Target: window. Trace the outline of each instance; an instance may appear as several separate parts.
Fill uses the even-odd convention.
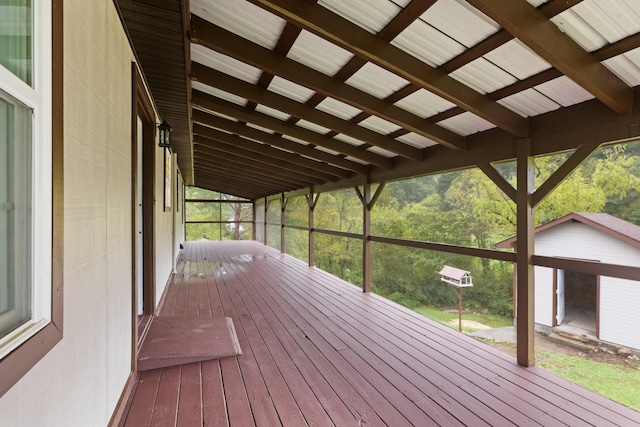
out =
[[[57,110],[62,111],[62,83],[61,62],[62,18],[61,7],[52,7],[59,0],[0,0],[0,396],[9,388],[61,339],[62,315],[62,239],[62,131],[61,114],[53,120],[54,102]],[[58,62],[54,64],[52,52],[55,46]]]

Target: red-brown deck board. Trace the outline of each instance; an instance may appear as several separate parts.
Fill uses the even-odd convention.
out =
[[[361,289],[257,242],[202,242],[187,242],[158,316],[203,316],[224,315],[233,319],[243,355],[234,357],[149,371],[140,375],[126,418],[126,426],[190,426],[301,425],[372,426],[436,425],[505,426],[512,425],[627,426],[640,425],[639,413],[540,369],[518,367],[512,357],[373,294],[363,294]]]

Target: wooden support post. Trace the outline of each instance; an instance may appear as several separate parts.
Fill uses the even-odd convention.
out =
[[[252,202],[252,240],[256,241],[257,239],[256,229],[257,221],[256,223],[257,211],[256,202],[254,199]]]
[[[531,153],[531,141],[527,138],[517,141],[517,206],[516,287],[517,294],[516,298],[517,330],[517,363],[522,366],[531,366],[535,365],[534,346],[534,268],[532,259],[534,250],[534,213],[533,208],[534,176],[534,159]]]
[[[459,323],[459,332],[462,332],[462,290],[461,288],[457,288],[458,297],[458,301]]]
[[[315,249],[314,251],[315,244],[314,239],[315,235],[314,228],[315,228],[314,221],[314,213],[320,194],[314,194],[313,189],[310,189],[310,194],[305,196],[309,207],[308,228],[309,235],[308,240],[308,264],[311,268],[315,265],[314,261],[314,257]]]
[[[280,223],[281,253],[285,254],[286,249],[285,238],[285,215],[287,200],[285,197],[284,193],[281,193],[281,218]]]
[[[371,234],[371,210],[372,206],[370,206],[371,192],[370,184],[367,180],[363,188],[363,268],[363,292],[370,292],[371,280],[371,242],[369,238]]]
[[[265,203],[264,204],[264,227],[263,231],[264,237],[264,245],[268,244],[267,238],[268,236],[267,224],[268,204],[268,200],[266,196],[264,199]]]
[[[362,193],[358,187],[354,187],[359,198],[363,205],[363,233],[362,237],[363,241],[363,292],[370,292],[371,284],[371,242],[370,238],[371,234],[371,212],[382,192],[385,186],[384,182],[380,183],[373,196],[371,194],[371,186],[367,177]]]

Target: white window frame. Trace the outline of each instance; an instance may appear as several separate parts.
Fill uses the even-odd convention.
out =
[[[33,111],[32,130],[32,245],[31,257],[32,319],[0,339],[0,360],[27,341],[51,322],[52,312],[52,184],[52,54],[52,5],[50,1],[35,0],[32,4],[34,9],[33,22],[33,79],[31,87],[0,64],[0,89]]]

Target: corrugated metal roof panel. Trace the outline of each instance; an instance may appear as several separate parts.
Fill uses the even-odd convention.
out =
[[[258,104],[255,109],[256,111],[270,116],[278,119],[284,121],[288,120],[291,116],[288,114],[270,107],[260,104]]]
[[[382,148],[376,146],[372,146],[367,149],[367,151],[370,151],[388,158],[392,158],[398,156],[394,153],[389,151]]]
[[[296,122],[296,125],[315,132],[323,134],[327,133],[331,131],[331,129],[324,127],[308,121],[304,120],[301,119]]]
[[[423,20],[467,47],[470,47],[475,45],[500,29],[500,26],[494,21],[471,6],[466,2],[462,0],[439,0],[420,17]]]
[[[375,116],[371,116],[366,119],[360,122],[359,121],[359,125],[379,133],[383,134],[387,134],[395,131],[402,128],[401,127],[393,123]]]
[[[358,109],[347,104],[330,97],[327,97],[321,102],[316,106],[317,109],[333,115],[337,117],[341,118],[345,120],[349,120],[359,114],[362,111]]]
[[[287,57],[325,74],[331,76],[338,72],[353,56],[350,52],[335,45],[326,40],[315,35],[303,29],[287,54]]]
[[[395,105],[408,111],[422,118],[426,118],[455,107],[456,105],[424,89],[421,89],[396,102]]]
[[[394,93],[409,83],[408,81],[372,63],[368,62],[346,81],[346,83],[365,92],[382,99]]]
[[[247,122],[246,125],[248,127],[262,131],[270,134],[274,134],[275,133],[273,130],[263,127],[257,125],[249,122]]]
[[[640,47],[621,55],[619,55],[603,62],[604,65],[621,78],[624,82],[633,87],[640,85]]]
[[[536,86],[535,89],[564,107],[570,106],[594,98],[592,94],[588,92],[569,78],[564,76]]]
[[[316,146],[315,149],[334,155],[338,155],[341,154],[337,152],[320,146]]]
[[[484,56],[484,58],[506,71],[518,79],[522,80],[550,68],[550,64],[541,58],[518,40],[514,39],[495,49]]]
[[[495,126],[491,123],[470,112],[466,112],[439,122],[438,124],[454,132],[463,136],[467,136],[479,132],[494,128]]]
[[[450,76],[483,94],[490,93],[516,82],[516,78],[500,68],[483,58],[479,58],[469,63],[450,74]]]
[[[560,105],[534,89],[529,89],[502,99],[498,102],[525,117],[534,116],[560,108]]]
[[[399,141],[407,144],[417,148],[424,148],[436,145],[438,143],[434,141],[421,135],[419,135],[413,132],[410,132],[395,139]]]
[[[286,139],[292,141],[305,146],[309,145],[309,143],[305,141],[285,134],[281,136],[283,137],[281,138]]]
[[[364,144],[364,142],[360,140],[344,134],[337,134],[334,138],[334,139],[356,146],[360,146]]]
[[[586,0],[575,5],[571,10],[584,21],[609,43],[613,43],[627,36],[637,33],[640,29],[640,2],[637,0]]]
[[[588,51],[593,51],[597,49],[640,31],[640,3],[636,0],[585,0],[559,15],[551,19],[561,30],[567,34],[580,45]]]
[[[257,83],[261,74],[261,70],[223,54],[211,50],[201,45],[195,44],[191,44],[191,60],[198,63],[253,84]]]
[[[221,0],[192,0],[189,5],[192,13],[201,17],[240,36],[269,49],[273,49],[276,45],[286,22],[282,19],[247,1]]]
[[[281,78],[279,76],[275,76],[272,80],[268,88],[271,91],[290,98],[302,103],[304,103],[310,99],[316,92],[305,87]]]
[[[191,83],[194,90],[198,90],[213,96],[220,98],[238,105],[245,106],[248,101],[244,98],[235,95],[217,88],[206,85],[199,82],[195,81]]]
[[[317,3],[372,33],[377,34],[400,10],[399,6],[388,0],[352,0],[348,1],[338,0],[321,0]]]
[[[200,111],[204,111],[215,116],[225,119],[235,122],[238,122],[238,119],[233,117],[229,116],[213,111],[212,111],[194,106],[193,108]]]
[[[416,20],[397,36],[390,43],[433,67],[441,65],[464,51],[464,46],[421,20]]]

